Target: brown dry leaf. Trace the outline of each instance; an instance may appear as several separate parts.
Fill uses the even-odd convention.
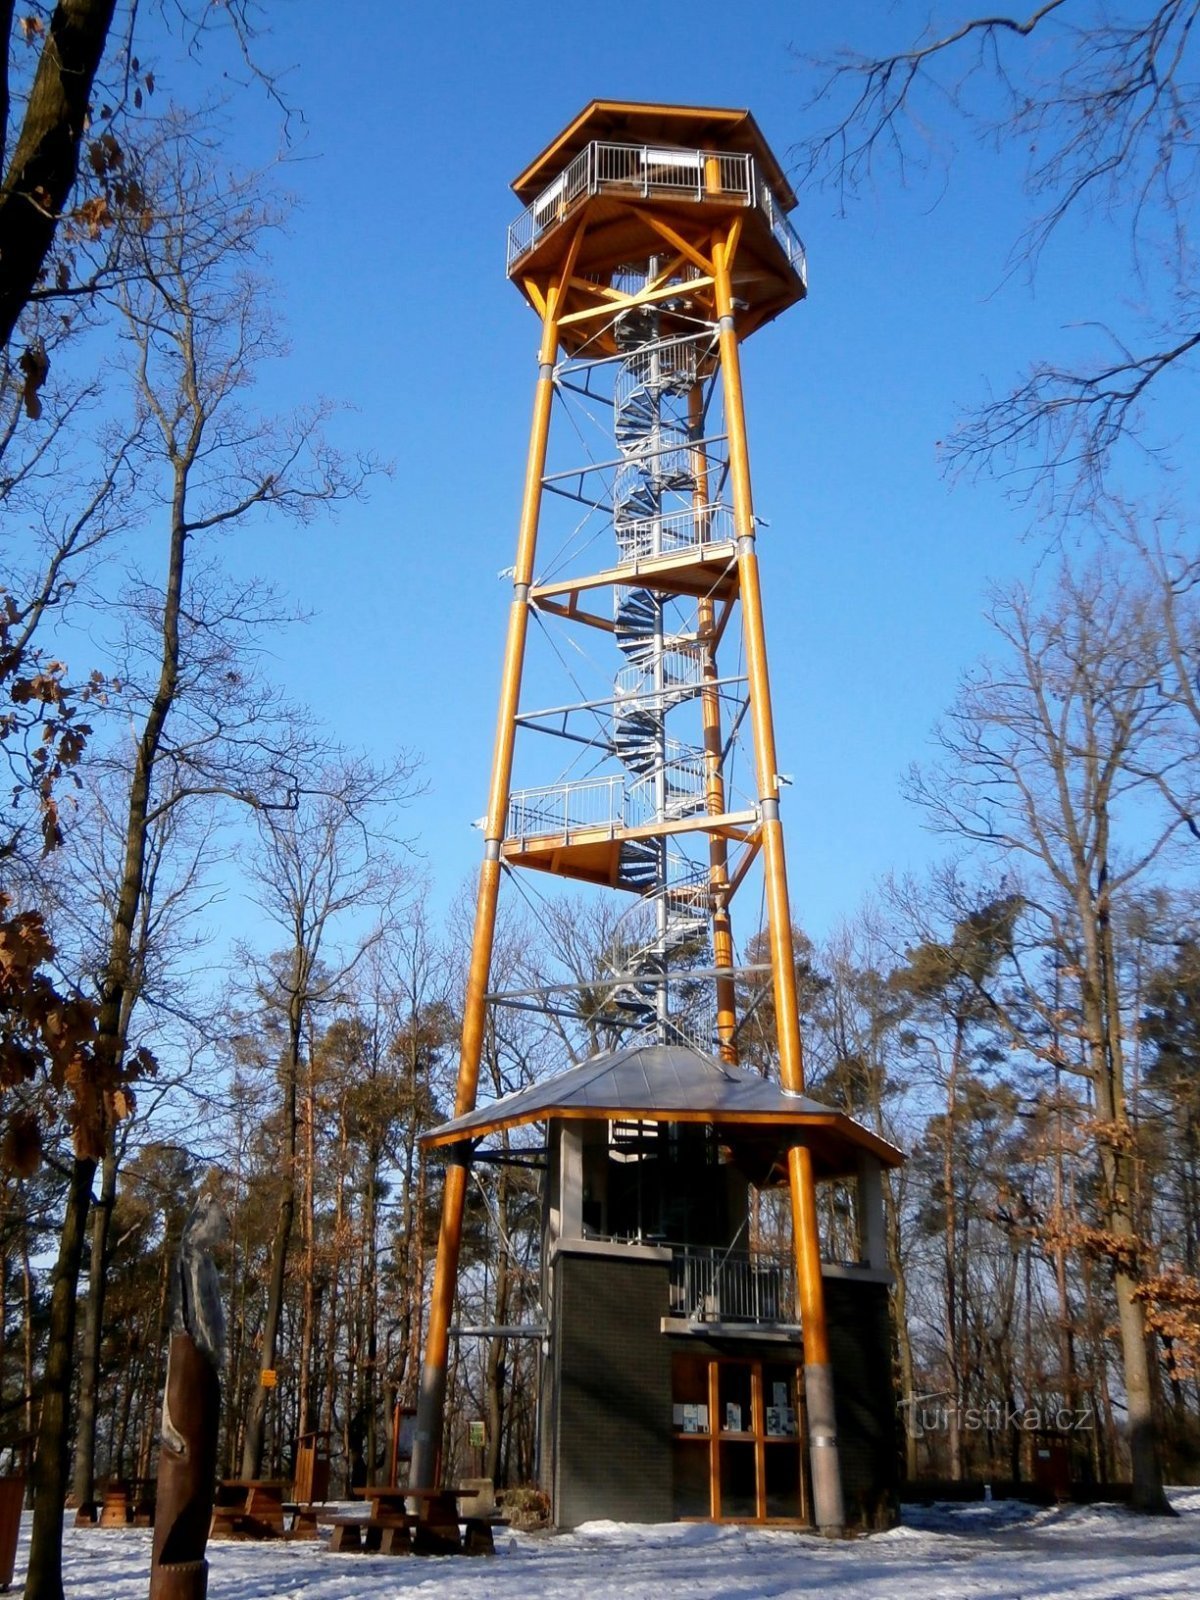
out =
[[[22,400],[26,414],[31,420],[38,420],[42,414],[42,406],[38,392],[45,383],[50,367],[49,357],[40,341],[34,341],[20,356],[18,364],[24,376]]]
[[[98,238],[104,227],[112,224],[113,218],[106,196],[99,195],[91,198],[78,207],[75,213],[76,218],[84,224],[91,238]]]
[[[22,1177],[29,1177],[35,1172],[40,1164],[42,1153],[42,1139],[36,1118],[28,1111],[20,1111],[11,1116],[0,1145],[0,1161],[6,1169]]]

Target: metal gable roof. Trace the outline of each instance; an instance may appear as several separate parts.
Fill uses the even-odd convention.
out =
[[[423,1145],[440,1145],[477,1137],[500,1128],[555,1117],[634,1117],[646,1120],[705,1120],[717,1123],[789,1126],[816,1124],[841,1135],[842,1140],[871,1150],[891,1166],[904,1159],[898,1150],[843,1113],[803,1095],[795,1095],[758,1075],[681,1045],[634,1044],[598,1054],[554,1077],[499,1099],[434,1128],[422,1136]]]

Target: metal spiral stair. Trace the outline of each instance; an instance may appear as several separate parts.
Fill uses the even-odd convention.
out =
[[[608,995],[608,1007],[624,1023],[639,1031],[651,1031],[658,1027],[657,982],[669,968],[673,960],[683,958],[688,966],[705,966],[711,957],[710,890],[707,872],[676,860],[671,864],[688,868],[682,875],[644,895],[618,925],[618,940],[628,936],[631,943],[614,954],[607,964],[611,975],[624,980]],[[667,1018],[668,1042],[707,1045],[713,1032],[710,1016]],[[664,905],[666,934],[659,934],[659,904]]]
[[[666,630],[663,597],[647,589],[623,586],[616,590],[615,640],[628,666],[616,679],[612,718],[613,747],[628,776],[625,790],[633,809],[645,809],[656,821],[673,821],[702,813],[706,804],[703,753],[667,735],[667,712],[701,688],[701,657],[693,637]],[[697,381],[699,348],[696,339],[657,339],[652,314],[629,318],[618,336],[628,351],[618,370],[614,396],[614,433],[622,458],[614,490],[614,526],[619,556],[626,561],[661,551],[665,496],[691,496],[695,489],[694,454],[687,420],[671,402],[686,397]],[[694,1041],[687,1016],[671,1016],[663,1003],[663,980],[673,962],[694,966],[707,960],[711,929],[707,873],[668,853],[664,839],[624,840],[620,857],[621,883],[642,893],[623,921],[630,938],[608,968],[622,982],[610,993],[608,1009],[638,1031],[652,1031],[664,1042]]]

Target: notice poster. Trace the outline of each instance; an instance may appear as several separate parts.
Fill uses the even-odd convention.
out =
[[[725,1429],[729,1432],[742,1432],[742,1407],[738,1403],[728,1402],[725,1408]]]

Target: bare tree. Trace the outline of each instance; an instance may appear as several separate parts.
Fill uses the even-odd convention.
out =
[[[94,270],[76,278],[73,245],[99,236],[122,215],[137,217],[145,198],[129,171],[130,117],[156,89],[153,65],[138,55],[154,49],[153,36],[180,32],[193,52],[213,26],[230,29],[252,73],[278,95],[273,81],[254,60],[260,8],[253,0],[228,0],[217,6],[184,0],[148,8],[133,0],[63,0],[19,8],[10,0],[0,6],[3,48],[0,87],[0,346],[7,346],[30,302],[88,296],[108,274]],[[46,373],[47,351],[34,333],[21,358],[32,395]]]
[[[306,1046],[315,1013],[344,998],[350,975],[381,935],[383,920],[362,924],[361,917],[373,911],[382,918],[406,879],[388,845],[393,808],[413,792],[415,763],[406,756],[384,770],[359,760],[328,771],[321,783],[302,795],[296,810],[259,814],[259,852],[249,869],[261,905],[287,942],[268,960],[251,960],[259,1002],[280,1018],[282,1035],[277,1071],[282,1100],[279,1207],[271,1255],[261,1357],[264,1370],[275,1366],[284,1299],[285,1277],[297,1202],[299,1111]],[[261,1384],[253,1388],[243,1443],[242,1476],[258,1477],[264,1448],[268,1390]],[[342,923],[361,919],[342,944]]]
[[[260,507],[308,519],[316,509],[360,489],[367,464],[343,462],[323,444],[314,414],[276,424],[248,413],[241,399],[258,361],[278,348],[247,260],[272,219],[255,182],[221,172],[189,127],[179,125],[142,174],[147,218],[126,240],[137,276],[122,283],[115,300],[127,341],[134,398],[148,440],[145,474],[160,466],[164,476],[165,578],[161,586],[141,583],[133,594],[122,705],[133,728],[131,746],[114,754],[124,771],[123,841],[97,988],[97,1055],[108,1079],[130,1077],[127,1044],[146,953],[137,951],[139,931],[150,927],[154,832],[181,805],[222,796],[257,807],[294,805],[303,743],[277,700],[263,694],[252,656],[258,630],[272,606],[260,591],[224,585],[194,552],[205,534],[243,522]],[[97,1133],[75,1155],[54,1281],[46,1389],[37,1460],[38,1492],[28,1578],[30,1595],[52,1600],[61,1593],[61,1507],[66,1487],[69,1390],[77,1287],[96,1155],[107,1149],[113,1122],[128,1106],[107,1095],[97,1104]],[[92,1267],[92,1295],[102,1294],[105,1240],[101,1226]],[[90,1488],[90,1443],[85,1436],[80,1476]]]
[[[1065,511],[1104,493],[1119,445],[1140,432],[1144,406],[1165,375],[1192,373],[1200,346],[1200,309],[1190,228],[1200,168],[1193,128],[1197,111],[1196,0],[1147,0],[1113,10],[1081,0],[1044,0],[1022,14],[969,14],[931,23],[918,38],[899,49],[870,55],[849,52],[812,64],[818,82],[809,107],[822,121],[797,150],[804,176],[832,184],[843,198],[882,174],[901,176],[942,156],[957,127],[986,145],[1028,151],[1024,183],[1031,216],[1014,246],[1009,266],[1035,268],[1044,246],[1068,218],[1101,213],[1123,229],[1141,292],[1124,326],[1092,325],[1093,347],[1072,360],[1040,359],[1005,393],[978,409],[947,441],[951,457],[968,465],[1021,469]]]
[[[1177,784],[1187,763],[1179,747],[1175,707],[1159,693],[1167,662],[1152,606],[1112,563],[1100,559],[1079,575],[1063,568],[1056,597],[1044,610],[1023,590],[998,598],[990,619],[1005,652],[969,674],[939,734],[944,760],[929,773],[914,772],[910,788],[935,827],[994,852],[1007,864],[1028,913],[1041,919],[1045,940],[1077,987],[1081,1060],[1044,1039],[1038,1048],[1064,1070],[1085,1076],[1097,1108],[1090,1138],[1100,1176],[1102,1225],[1087,1242],[1111,1267],[1118,1309],[1135,1503],[1143,1511],[1169,1510],[1163,1492],[1144,1310],[1136,1292],[1143,1263],[1133,1191],[1135,1146],[1128,1104],[1125,1039],[1114,912],[1148,868],[1167,852],[1182,826],[1176,807],[1160,805],[1162,783]],[[992,996],[994,1014],[1011,1025],[1010,1013]],[[981,971],[975,986],[990,994],[990,979]]]

